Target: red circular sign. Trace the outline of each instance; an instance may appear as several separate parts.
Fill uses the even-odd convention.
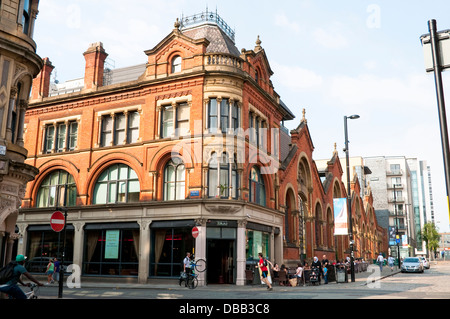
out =
[[[57,211],[52,214],[50,222],[51,227],[55,232],[59,232],[63,230],[65,225],[65,218],[63,213],[59,211]]]
[[[199,234],[199,231],[197,227],[193,227],[192,232],[192,236],[195,238],[197,238]]]

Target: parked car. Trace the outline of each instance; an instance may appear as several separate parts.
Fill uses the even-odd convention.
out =
[[[423,273],[424,271],[424,266],[420,258],[418,257],[408,257],[404,259],[401,267],[401,271],[402,273],[407,272],[418,272]]]
[[[422,259],[421,260],[423,264],[425,269],[430,269],[430,265],[429,261],[424,257],[422,256],[418,258]]]
[[[31,273],[45,273],[45,272],[50,261],[54,259],[54,257],[35,257],[28,260],[27,260],[25,264],[25,268]]]

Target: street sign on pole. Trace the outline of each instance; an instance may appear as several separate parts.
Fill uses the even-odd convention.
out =
[[[198,228],[194,226],[192,230],[192,234],[193,238],[197,238],[199,234],[199,232]]]
[[[50,221],[51,228],[56,232],[59,232],[63,230],[65,225],[65,217],[63,213],[59,211],[57,211],[52,214]]]

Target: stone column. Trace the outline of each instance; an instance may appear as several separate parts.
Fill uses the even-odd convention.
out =
[[[195,259],[205,259],[207,262],[208,266],[208,262],[206,258],[206,245],[207,241],[206,234],[206,224],[207,220],[205,219],[200,218],[195,221],[199,232],[198,236],[195,240]],[[198,282],[199,286],[205,286],[206,284],[206,275],[208,270],[204,271],[206,272],[202,272],[198,273]]]
[[[246,277],[245,273],[246,267],[246,249],[245,251],[246,243],[246,230],[247,220],[238,220],[237,237],[236,250],[236,271],[237,269],[236,278],[236,285],[244,286],[246,282]]]
[[[150,228],[151,220],[138,220],[138,224],[140,225],[139,248],[139,254],[138,258],[139,262],[138,275],[138,283],[143,284],[147,283],[147,279],[149,275],[150,250]]]

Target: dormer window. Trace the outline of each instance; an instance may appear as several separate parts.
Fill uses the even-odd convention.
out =
[[[181,66],[182,58],[179,56],[175,56],[172,60],[172,73],[182,72],[181,71]]]

